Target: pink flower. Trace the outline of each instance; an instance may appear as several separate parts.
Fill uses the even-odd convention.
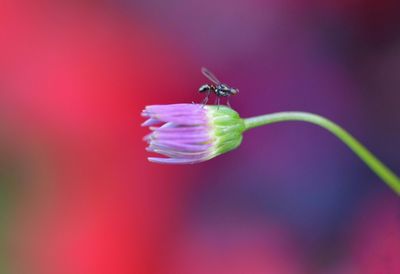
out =
[[[166,158],[149,157],[148,160],[155,163],[172,164],[190,164],[202,162],[234,149],[239,146],[242,140],[242,133],[244,130],[244,122],[235,111],[230,108],[223,106],[206,106],[195,104],[174,104],[170,105],[157,105],[147,106],[141,115],[149,119],[141,125],[150,127],[153,132],[144,138],[149,144],[147,151],[158,153],[168,157]],[[154,125],[163,124],[155,128]]]

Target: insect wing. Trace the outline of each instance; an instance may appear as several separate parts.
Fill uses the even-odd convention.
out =
[[[217,85],[220,85],[221,83],[214,74],[207,69],[208,68],[202,67],[201,70],[202,74],[206,77],[211,81]]]

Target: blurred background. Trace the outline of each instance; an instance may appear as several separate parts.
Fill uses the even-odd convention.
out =
[[[400,174],[400,2],[395,0],[338,0],[334,1],[292,0],[212,0],[194,1],[172,0],[82,0],[78,1],[20,0],[1,0],[0,19],[0,273],[37,274],[266,274],[396,274],[400,273],[400,199],[338,140],[320,128],[302,123],[275,124],[247,132],[240,148],[205,163],[187,166],[166,166],[147,163],[140,112],[148,104],[201,102],[203,98],[196,90],[207,81],[200,73],[200,66],[208,67],[223,81],[241,90],[240,95],[231,99],[232,106],[244,117],[286,110],[299,110],[317,113],[336,121],[352,133],[396,173]]]

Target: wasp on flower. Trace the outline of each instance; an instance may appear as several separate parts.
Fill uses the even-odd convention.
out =
[[[207,77],[214,84],[205,84],[200,87],[199,90],[200,93],[206,93],[206,96],[203,102],[204,105],[207,104],[209,97],[212,92],[217,96],[216,98],[216,102],[219,107],[221,97],[226,97],[227,99],[227,104],[230,108],[229,100],[229,96],[238,94],[239,93],[239,89],[231,87],[226,84],[225,84],[218,80],[218,78],[210,71],[206,68],[202,67],[201,71],[205,77]]]

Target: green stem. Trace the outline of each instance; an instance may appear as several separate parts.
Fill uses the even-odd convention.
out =
[[[373,171],[394,191],[400,196],[400,179],[387,167],[350,134],[341,127],[333,122],[321,116],[315,114],[303,112],[279,112],[276,113],[258,116],[250,118],[244,119],[245,126],[245,130],[273,123],[289,121],[300,121],[312,123],[322,127],[328,130],[346,144],[355,154],[359,156],[364,163]]]

